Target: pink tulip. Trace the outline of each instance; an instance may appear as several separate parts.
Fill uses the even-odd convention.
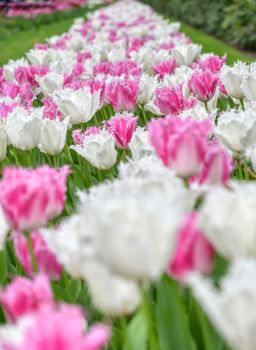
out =
[[[174,116],[169,116],[169,117],[157,119],[149,123],[149,135],[151,143],[162,160],[165,165],[175,170],[178,176],[185,178],[198,174],[202,168],[206,152],[207,142],[207,138],[212,128],[212,122],[208,119],[200,121],[188,118],[184,119]]]
[[[5,119],[6,118],[7,118],[9,113],[12,112],[12,111],[15,106],[15,104],[13,103],[9,104],[3,103],[5,102],[0,102],[0,117]]]
[[[174,59],[172,59],[168,61],[164,61],[154,65],[153,68],[154,72],[157,74],[162,78],[167,74],[171,74],[175,71],[176,67],[176,60]]]
[[[53,218],[61,213],[64,207],[66,196],[66,179],[70,169],[66,166],[59,169],[54,169],[46,165],[34,169],[30,169],[10,167],[6,167],[3,172],[3,177],[0,183],[0,202],[7,218],[11,226],[15,229],[22,231],[30,231],[46,224]]]
[[[125,79],[123,80],[119,80],[106,84],[106,97],[109,102],[112,106],[116,112],[124,112],[122,111],[132,112],[136,107],[136,101],[139,89],[137,81],[133,80]]]
[[[195,105],[196,101],[196,98],[186,98],[183,94],[182,89],[182,85],[179,85],[175,87],[160,87],[156,89],[155,96],[155,103],[159,108],[161,112],[165,115],[172,114],[177,114],[181,112],[183,110],[191,108]]]
[[[213,267],[214,250],[212,246],[208,241],[201,230],[197,227],[198,212],[194,211],[187,215],[182,226],[181,227],[178,234],[176,249],[173,257],[172,258],[168,269],[170,274],[182,282],[188,272],[194,271],[198,271],[202,273],[209,273],[212,271]]]
[[[109,74],[110,66],[110,62],[106,61],[99,63],[94,65],[93,70],[94,77],[95,76],[99,74],[103,74],[105,75]]]
[[[73,140],[76,145],[82,145],[84,140],[87,136],[100,133],[101,129],[96,127],[90,127],[84,132],[83,133],[81,129],[77,129],[73,131],[72,136]]]
[[[47,44],[40,43],[36,43],[34,47],[36,48],[34,49],[43,50],[48,50],[49,49],[49,45]]]
[[[5,96],[9,97],[13,99],[16,98],[19,93],[19,87],[16,83],[12,82],[4,82],[0,87],[0,93]]]
[[[29,85],[27,84],[21,84],[19,88],[19,93],[20,105],[27,109],[31,108],[33,103],[34,97],[34,95]]]
[[[44,305],[31,316],[30,320],[24,330],[21,339],[17,345],[4,344],[8,350],[90,350],[100,350],[105,346],[110,336],[110,328],[102,324],[93,326],[86,332],[86,324],[83,313],[79,306],[64,304],[58,305],[60,306]]]
[[[32,87],[34,87],[38,85],[37,81],[35,79],[35,75],[39,76],[43,76],[49,72],[49,68],[45,66],[36,66],[30,65],[32,66],[22,66],[15,68],[14,73],[15,78],[19,84],[27,84],[31,86]]]
[[[213,185],[221,184],[226,185],[228,181],[232,171],[234,167],[234,163],[232,158],[230,154],[221,146],[217,139],[213,139],[215,140],[210,141],[207,145],[206,153],[204,163],[202,170],[196,178],[191,181],[197,181],[201,184],[205,183]]]
[[[140,77],[142,73],[142,69],[139,66],[137,62],[130,60],[123,60],[125,61],[120,61],[113,63],[110,64],[109,74],[113,76],[117,76],[119,77],[123,75],[124,75],[128,78],[129,76]]]
[[[225,64],[227,55],[225,55],[222,57],[219,56],[214,54],[211,54],[205,58],[201,59],[196,62],[199,67],[205,70],[209,70],[213,73],[218,73],[224,64]]]
[[[116,144],[119,148],[124,149],[128,147],[129,142],[130,142],[137,125],[137,118],[132,115],[128,114],[123,114],[125,115],[117,115],[113,117],[108,121],[106,123],[107,128],[109,132],[113,135],[116,141]]]
[[[40,232],[38,231],[33,231],[30,235],[32,240],[33,250],[39,271],[41,273],[47,275],[49,279],[56,279],[60,278],[62,268],[60,264],[57,260],[55,256],[49,249]],[[28,248],[27,241],[23,234],[22,234],[17,231],[13,233],[14,248],[16,255],[25,271],[29,276],[33,276],[33,270],[30,253]]]
[[[213,73],[208,70],[203,72],[198,70],[193,73],[192,77],[189,82],[189,86],[194,95],[200,100],[200,101],[205,102],[209,101],[213,96],[216,90],[216,89],[218,82],[218,77]]]
[[[49,119],[54,120],[59,119],[63,119],[63,115],[58,111],[58,107],[57,106],[51,97],[47,97],[43,98],[43,117]]]
[[[24,315],[35,311],[40,308],[44,304],[53,304],[54,302],[52,293],[50,285],[47,279],[44,275],[37,275],[34,280],[30,280],[24,277],[17,277],[4,289],[0,290],[0,301],[7,316],[11,322],[15,322],[19,318]]]

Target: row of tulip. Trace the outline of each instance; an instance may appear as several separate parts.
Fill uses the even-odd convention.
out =
[[[106,3],[109,1],[99,0],[54,0],[56,1],[40,2],[37,1],[33,2],[12,3],[6,4],[4,13],[5,17],[17,17],[32,18],[44,14],[50,14],[53,12],[58,11],[69,10],[75,7],[79,7],[92,6],[98,5],[102,3]]]
[[[9,62],[0,69],[0,153],[2,177],[0,183],[0,240],[2,249],[0,255],[0,300],[2,307],[0,334],[0,348],[5,350],[48,349],[96,350],[102,348],[131,350],[208,349],[255,350],[254,331],[255,317],[252,310],[256,301],[256,290],[253,283],[256,272],[256,221],[254,213],[256,187],[254,183],[256,176],[256,65],[239,62],[230,67],[225,64],[226,57],[202,53],[202,48],[179,31],[180,23],[170,23],[160,17],[148,6],[130,0],[120,2],[91,13],[87,21],[78,17],[68,32],[48,39],[47,44],[38,43],[21,59]]]

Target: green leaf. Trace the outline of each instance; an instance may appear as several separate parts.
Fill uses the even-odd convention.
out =
[[[221,350],[224,343],[220,336],[217,333],[205,315],[200,307],[195,300],[191,300],[189,308],[189,314],[191,331],[196,342],[198,349],[215,350]]]
[[[196,347],[189,328],[188,317],[181,301],[181,295],[179,292],[179,287],[176,281],[170,279],[169,277],[165,276],[157,287],[157,294],[156,315],[157,329],[159,340],[161,350],[195,350]]]
[[[148,328],[147,321],[145,317],[145,315],[141,309],[133,318],[129,324],[126,331],[125,339],[125,343],[123,349],[124,350],[147,350]]]
[[[73,303],[76,302],[78,298],[82,288],[82,282],[79,280],[71,280],[68,285],[66,289],[66,295],[68,296],[69,300],[69,301]]]
[[[0,252],[0,281],[1,285],[4,284],[4,283],[6,279],[8,274],[7,261],[6,249],[4,247]]]

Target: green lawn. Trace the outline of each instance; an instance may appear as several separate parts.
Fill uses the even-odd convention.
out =
[[[219,55],[223,55],[223,54],[227,53],[227,64],[231,64],[239,60],[245,61],[246,62],[250,62],[256,60],[256,59],[242,52],[235,48],[231,47],[227,45],[221,41],[213,37],[189,26],[183,23],[181,27],[181,31],[185,32],[191,38],[193,42],[203,44],[203,52],[213,52]]]
[[[0,41],[0,65],[5,64],[10,58],[15,59],[19,58],[33,46],[37,42],[42,42],[48,37],[56,34],[60,34],[68,29],[73,24],[73,19],[67,19],[45,26],[40,27],[38,30],[33,30],[20,32],[6,39]],[[228,57],[227,63],[231,64],[237,60],[241,60],[249,62],[253,61],[255,59],[248,55],[234,48],[227,45],[221,41],[211,36],[182,23],[181,30],[191,37],[194,42],[202,44],[204,52],[214,52],[220,55],[227,53]]]
[[[43,42],[48,37],[52,36],[56,34],[60,34],[69,29],[73,22],[73,19],[68,19],[61,21],[41,27],[37,30],[32,30],[28,31],[20,32],[14,35],[7,39],[0,41],[0,65],[5,64],[10,58],[15,59],[19,58],[25,54],[29,49],[33,47],[36,42]]]

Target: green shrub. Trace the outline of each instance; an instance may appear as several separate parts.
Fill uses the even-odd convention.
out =
[[[232,44],[245,49],[256,50],[256,0],[220,0],[216,1],[208,0],[143,0],[144,2],[149,4],[166,16],[183,21],[197,28],[201,29],[218,37]]]

